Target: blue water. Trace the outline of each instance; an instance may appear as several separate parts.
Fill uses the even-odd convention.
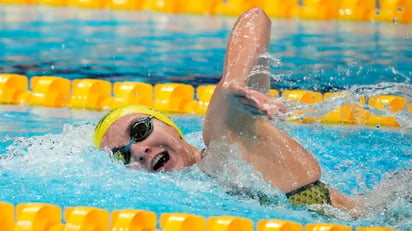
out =
[[[356,195],[371,192],[374,187],[379,187],[368,200],[375,205],[361,218],[351,218],[346,212],[333,210],[328,212],[340,218],[328,218],[301,208],[291,206],[282,193],[272,188],[245,164],[236,158],[228,165],[239,166],[242,172],[224,179],[207,177],[196,165],[181,172],[157,174],[132,171],[111,162],[106,153],[94,149],[92,140],[94,125],[105,112],[2,105],[0,111],[0,201],[13,203],[40,202],[56,204],[63,208],[71,206],[93,206],[110,210],[128,208],[151,210],[159,214],[167,212],[183,212],[206,216],[231,215],[249,218],[255,221],[268,218],[286,219],[305,224],[309,223],[330,222],[354,226],[383,226],[406,230],[412,228],[412,204],[405,199],[405,195],[412,195],[412,174],[400,174],[391,180],[387,180],[395,170],[411,167],[412,147],[411,113],[402,112],[395,115],[401,124],[401,128],[388,128],[353,126],[329,126],[318,124],[307,125],[282,122],[276,125],[296,139],[318,159],[323,171],[322,180],[343,192]],[[29,77],[36,75],[56,75],[71,79],[84,78],[99,78],[113,81],[133,80],[154,83],[168,81],[190,83],[194,85],[216,83],[222,72],[226,40],[235,19],[230,17],[162,14],[150,12],[131,12],[26,6],[6,6],[0,5],[0,72],[25,74]],[[354,96],[343,101],[325,102],[310,106],[325,112],[340,103],[354,102],[357,95],[397,94],[410,100],[412,94],[410,80],[412,55],[411,26],[402,24],[305,21],[291,20],[273,20],[271,54],[273,58],[273,76],[272,87],[281,90],[285,88],[313,89],[320,91],[343,90]],[[261,205],[257,199],[235,197],[226,193],[227,181],[241,181],[256,190],[277,196],[272,205]],[[190,143],[202,147],[201,129],[203,117],[191,115],[181,116],[174,117]],[[377,114],[388,115],[388,112],[374,110]]]
[[[34,6],[12,6],[2,5],[0,12],[0,72],[21,73],[29,76],[38,75],[56,75],[72,79],[81,78],[98,78],[114,81],[131,80],[155,83],[165,81],[183,82],[194,84],[216,83],[222,72],[227,38],[235,20],[233,17],[186,15],[172,15],[150,12],[131,12],[81,9],[69,7],[57,8]],[[282,75],[282,81],[272,81],[272,87],[277,89],[290,88],[310,89],[324,91],[344,89],[356,85],[367,85],[385,82],[410,83],[412,55],[412,24],[330,21],[303,21],[292,19],[273,19],[271,53],[282,60],[282,64],[276,68],[276,73]]]
[[[341,211],[330,211],[340,219],[321,216],[306,209],[291,206],[282,193],[272,188],[245,164],[237,159],[228,165],[238,166],[242,171],[223,180],[208,177],[196,165],[181,172],[155,174],[128,170],[120,165],[114,164],[106,154],[95,149],[92,140],[94,125],[104,112],[93,112],[64,109],[35,108],[16,106],[1,106],[0,111],[0,150],[2,154],[0,160],[0,200],[15,204],[29,202],[40,202],[56,204],[64,208],[71,206],[93,206],[109,210],[131,208],[153,211],[159,214],[170,212],[181,212],[207,216],[231,215],[249,218],[256,222],[261,219],[275,218],[295,221],[303,224],[325,222],[330,222],[354,226],[384,226],[407,230],[411,227],[412,204],[404,198],[411,193],[410,185],[412,178],[411,173],[400,179],[387,180],[393,171],[411,166],[412,134],[411,130],[348,126],[305,125],[290,123],[280,123],[280,127],[296,139],[318,159],[323,170],[323,181],[345,193],[352,194],[370,193],[374,187],[384,184],[377,194],[369,199],[374,202],[379,201],[384,203],[375,206],[363,217],[356,219]],[[277,197],[273,205],[261,205],[257,199],[241,198],[224,193],[228,186],[224,184],[233,181],[248,185],[255,189]],[[187,141],[202,148],[201,127],[203,116],[173,116],[177,123],[182,128]],[[397,194],[393,193],[407,188]]]

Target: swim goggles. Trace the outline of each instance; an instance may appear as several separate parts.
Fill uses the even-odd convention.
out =
[[[115,108],[100,119],[95,128],[94,142],[97,148],[100,149],[103,138],[110,126],[119,119],[124,116],[131,114],[138,113],[143,114],[150,115],[162,122],[176,129],[179,135],[182,139],[184,138],[183,134],[176,124],[165,114],[153,108],[147,106],[141,105],[130,105],[122,107]]]
[[[130,148],[133,143],[142,141],[148,137],[152,132],[154,127],[152,121],[151,121],[154,116],[150,115],[152,116],[145,117],[137,120],[133,123],[131,125],[129,131],[130,129],[130,135],[131,139],[129,143],[125,146],[112,149],[113,157],[116,161],[117,160],[126,165],[130,163],[131,156],[130,149]]]

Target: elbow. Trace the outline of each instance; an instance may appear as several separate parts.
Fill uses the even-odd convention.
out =
[[[322,174],[322,171],[318,162],[316,160],[315,163],[311,166],[314,166],[310,169],[309,176],[311,179],[316,180],[320,179]]]

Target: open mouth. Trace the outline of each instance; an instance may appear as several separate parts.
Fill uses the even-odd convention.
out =
[[[161,169],[161,168],[165,166],[165,165],[169,160],[169,153],[167,151],[163,151],[165,152],[162,152],[154,158],[153,163],[153,171],[157,171]]]

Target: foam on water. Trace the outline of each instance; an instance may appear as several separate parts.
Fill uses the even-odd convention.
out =
[[[354,126],[326,126],[319,124],[304,125],[276,121],[276,125],[296,139],[319,160],[323,172],[322,181],[347,194],[367,194],[362,199],[370,204],[364,215],[356,219],[346,212],[326,207],[326,213],[334,217],[326,217],[310,211],[306,208],[293,207],[279,190],[273,189],[248,165],[239,159],[236,147],[224,147],[215,143],[207,162],[178,172],[156,174],[130,170],[112,161],[107,153],[96,150],[92,141],[94,125],[103,113],[57,109],[10,107],[2,105],[0,109],[0,200],[13,203],[36,202],[52,203],[64,208],[70,206],[94,206],[109,210],[131,208],[153,211],[159,214],[167,212],[186,212],[203,216],[232,215],[250,218],[255,221],[268,218],[286,219],[302,223],[332,222],[355,226],[383,226],[406,230],[412,228],[412,206],[408,198],[412,193],[410,171],[401,171],[394,175],[396,170],[411,167],[412,151],[411,113],[402,111],[394,115],[402,128],[381,128]],[[5,48],[2,63],[2,72],[36,75],[56,75],[71,79],[91,77],[114,81],[130,80],[148,82],[179,81],[194,84],[216,83],[223,69],[226,40],[235,18],[204,16],[178,16],[144,12],[139,13],[65,8],[51,10],[47,7],[22,9],[16,6],[6,6],[0,10],[1,44]],[[386,24],[284,20],[273,20],[270,53],[263,56],[271,61],[273,89],[306,89],[347,93],[348,97],[325,100],[317,104],[307,105],[286,101],[290,110],[316,109],[316,113],[309,110],[306,116],[318,116],[346,103],[358,103],[361,96],[392,94],[411,99],[410,67],[411,41],[407,33],[408,25],[397,24],[393,27]],[[204,147],[201,131],[203,116],[174,116],[189,142],[200,148]],[[389,116],[389,112],[364,106],[375,114]],[[234,188],[246,188],[248,193],[235,192]],[[262,193],[272,197],[262,202]],[[252,75],[265,70],[258,66]],[[29,17],[14,17],[17,15],[29,15]]]
[[[331,222],[355,226],[387,226],[405,230],[411,228],[412,207],[407,198],[412,192],[410,171],[401,172],[389,179],[394,170],[411,166],[411,132],[405,131],[400,134],[398,130],[370,128],[330,126],[315,124],[310,126],[285,123],[277,124],[285,131],[290,134],[318,158],[324,172],[322,179],[333,187],[350,194],[370,193],[364,200],[370,202],[371,206],[361,218],[354,218],[345,212],[327,207],[325,209],[328,214],[339,218],[329,218],[310,211],[306,208],[292,207],[281,192],[270,187],[268,183],[263,181],[261,175],[253,171],[249,165],[239,159],[236,147],[223,148],[217,144],[213,147],[208,161],[198,166],[194,166],[179,172],[165,173],[152,173],[130,170],[112,161],[107,153],[95,150],[92,140],[95,120],[88,122],[67,122],[61,132],[25,137],[11,137],[2,139],[2,145],[7,152],[0,157],[0,200],[13,203],[36,202],[52,203],[64,208],[70,206],[94,206],[110,210],[128,208],[145,209],[159,214],[167,212],[181,212],[192,213],[204,216],[231,215],[250,218],[256,221],[260,219],[274,218],[290,220],[302,223]],[[187,141],[199,147],[203,147],[201,132],[202,117],[194,116],[179,116],[175,118],[179,126],[181,125]],[[233,193],[233,187],[249,189],[249,193]],[[262,202],[262,195],[270,196],[269,203]],[[195,121],[196,125],[189,127],[187,121]],[[35,116],[28,113],[24,116]]]
[[[374,85],[353,85],[350,89],[339,91],[342,95],[333,96],[315,104],[305,104],[284,100],[288,105],[288,110],[291,112],[300,110],[304,110],[308,111],[299,115],[288,114],[290,119],[297,119],[303,117],[319,117],[328,113],[332,110],[349,103],[356,103],[362,105],[367,110],[376,115],[385,116],[393,116],[399,123],[402,129],[412,129],[412,114],[408,112],[406,107],[402,110],[394,114],[387,110],[383,110],[372,107],[367,104],[361,104],[359,99],[364,96],[367,101],[370,96],[390,95],[394,95],[402,97],[410,101],[412,97],[412,87],[410,84],[402,83],[388,83],[386,82]]]

